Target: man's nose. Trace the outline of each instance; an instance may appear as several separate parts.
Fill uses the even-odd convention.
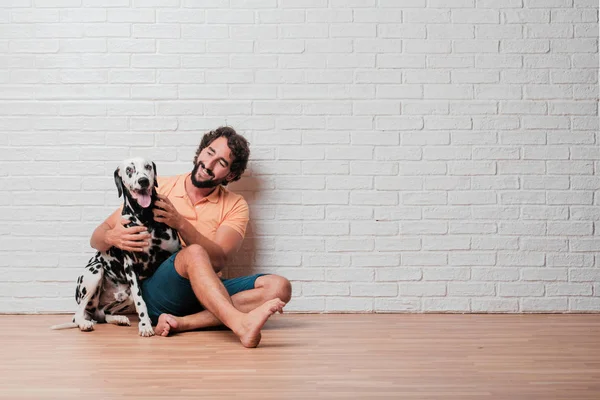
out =
[[[145,177],[138,179],[138,182],[142,189],[143,188],[147,188],[149,185],[149,179]]]
[[[212,173],[213,170],[216,163],[216,160],[214,159],[210,159],[206,161],[205,165],[205,169]]]

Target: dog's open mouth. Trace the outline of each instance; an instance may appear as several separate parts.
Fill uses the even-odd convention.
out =
[[[144,189],[140,190],[132,190],[131,192],[132,196],[138,203],[141,207],[146,208],[150,206],[151,200],[151,189]]]

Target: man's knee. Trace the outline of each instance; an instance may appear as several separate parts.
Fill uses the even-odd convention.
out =
[[[291,284],[289,280],[281,276],[275,275],[265,275],[260,278],[264,278],[262,286],[263,286],[266,292],[265,296],[267,300],[278,298],[287,304],[290,300],[292,295],[292,289]]]
[[[179,251],[175,259],[175,267],[178,273],[189,280],[189,273],[192,268],[211,268],[209,255],[202,246],[195,244],[190,244],[190,245]]]

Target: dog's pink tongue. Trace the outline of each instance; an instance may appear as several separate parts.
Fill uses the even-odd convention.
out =
[[[139,194],[137,200],[140,206],[144,207],[142,208],[146,208],[150,205],[151,201],[151,196],[147,194]]]

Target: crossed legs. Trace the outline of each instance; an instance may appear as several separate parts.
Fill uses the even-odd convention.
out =
[[[276,276],[261,276],[256,280],[255,289],[241,292],[231,297],[214,271],[210,262],[208,255],[202,247],[197,245],[190,245],[178,253],[175,259],[175,268],[178,274],[189,280],[195,295],[206,310],[196,314],[179,318],[166,314],[160,316],[156,330],[157,334],[165,336],[171,331],[189,330],[224,324],[236,334],[245,347],[257,347],[261,337],[260,330],[269,317],[277,311],[281,312],[285,304],[291,298],[291,288],[288,281],[284,278]]]

